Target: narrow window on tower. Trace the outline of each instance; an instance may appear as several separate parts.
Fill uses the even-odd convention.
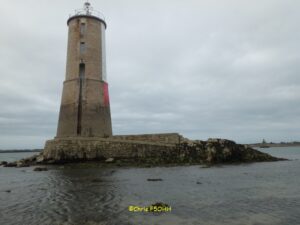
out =
[[[80,42],[80,52],[81,54],[85,52],[86,47],[85,42]]]
[[[80,63],[79,68],[79,75],[80,79],[83,79],[85,75],[85,64],[84,63]]]
[[[80,26],[80,35],[83,37],[85,33],[86,28],[86,24],[85,23],[81,23]]]
[[[83,82],[85,75],[85,65],[84,63],[80,63],[79,68],[79,88],[78,105],[77,123],[77,135],[81,135],[82,123],[82,98]]]

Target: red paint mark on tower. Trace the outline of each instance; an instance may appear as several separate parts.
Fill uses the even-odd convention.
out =
[[[108,85],[105,81],[103,84],[103,93],[104,99],[103,103],[104,101],[104,105],[105,107],[109,106],[109,98]]]

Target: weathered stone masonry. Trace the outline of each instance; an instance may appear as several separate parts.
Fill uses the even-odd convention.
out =
[[[177,134],[164,134],[157,135],[154,134],[150,135],[134,135],[138,138],[150,137],[149,141],[126,140],[122,140],[121,136],[109,138],[70,138],[56,139],[46,142],[45,148],[41,155],[43,162],[50,162],[55,163],[94,160],[104,160],[110,158],[125,160],[129,159],[133,162],[140,162],[154,164],[165,164],[172,163],[176,164],[187,163],[204,164],[242,162],[273,161],[277,159],[267,154],[262,153],[247,146],[237,144],[232,141],[221,139],[210,139],[206,141],[193,141],[186,138],[181,142],[165,143],[153,142],[152,139],[159,139],[163,137],[183,137]],[[128,139],[128,136],[123,137]]]
[[[90,15],[75,15],[68,20],[69,31],[68,36],[67,62],[66,65],[66,78],[64,82],[57,132],[57,137],[107,137],[112,135],[112,130],[110,110],[108,90],[108,85],[106,79],[105,44],[105,33],[106,23],[100,18]]]

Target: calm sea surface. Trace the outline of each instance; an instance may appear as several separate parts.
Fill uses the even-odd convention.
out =
[[[0,167],[0,225],[65,225],[98,224],[121,225],[142,224],[225,225],[300,225],[300,147],[289,147],[287,148],[271,148],[262,150],[276,156],[292,159],[291,161],[230,165],[208,168],[201,168],[201,166],[158,168],[100,168],[95,165],[87,167],[82,165],[72,166],[53,166],[44,172],[34,172],[32,167],[26,168],[6,168]],[[173,208],[171,212],[158,214],[129,212],[127,206],[147,206],[157,202],[165,202]],[[0,157],[0,161],[6,160],[10,161],[32,155],[34,153],[2,153]],[[164,180],[156,182],[149,182],[146,178],[160,178]]]

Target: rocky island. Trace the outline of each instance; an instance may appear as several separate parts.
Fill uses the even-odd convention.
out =
[[[169,165],[206,164],[272,161],[281,160],[247,146],[237,144],[232,141],[221,139],[210,139],[206,141],[190,140],[177,133],[133,135],[113,135],[110,108],[110,103],[106,70],[105,33],[107,26],[104,16],[96,14],[88,1],[81,10],[67,19],[68,30],[68,45],[65,82],[64,80],[56,138],[47,141],[43,151],[37,155],[14,163],[6,164],[6,166],[26,166],[36,164],[53,164],[96,161],[119,165],[123,164],[148,166]]]
[[[172,165],[191,165],[200,164],[207,165],[235,163],[262,162],[284,160],[272,156],[254,149],[247,145],[236,144],[234,141],[223,139],[209,139],[206,141],[194,140],[190,140],[176,133],[168,134],[127,135],[115,136],[108,138],[60,138],[47,141],[44,150],[40,153],[29,158],[23,159],[17,162],[5,165],[8,166],[15,166],[20,167],[39,164],[58,164],[93,161],[114,164],[117,166],[127,165],[128,166],[149,166]]]

